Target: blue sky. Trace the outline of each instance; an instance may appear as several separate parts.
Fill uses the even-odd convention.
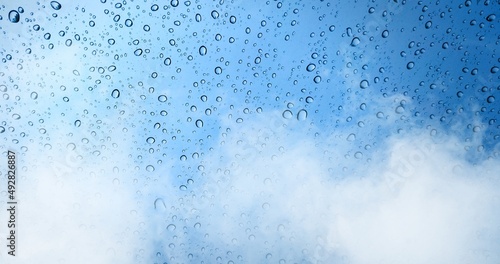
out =
[[[0,150],[15,150],[19,157],[19,254],[14,260],[0,250],[0,259],[12,262],[73,263],[405,263],[495,263],[499,261],[500,227],[498,166],[500,133],[497,121],[499,110],[498,3],[487,1],[437,1],[429,3],[402,1],[309,2],[247,1],[101,1],[84,2],[59,1],[61,8],[51,1],[9,3],[0,6],[1,55],[0,84]],[[7,193],[2,186],[0,204],[6,206]],[[0,175],[6,180],[5,168]]]

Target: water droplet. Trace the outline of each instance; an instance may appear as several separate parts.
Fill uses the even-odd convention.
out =
[[[449,43],[448,42],[444,42],[442,45],[443,50],[444,49],[448,49],[449,47]]]
[[[194,228],[198,229],[199,228],[201,227],[201,223],[197,222],[196,224],[195,222]]]
[[[108,67],[108,71],[112,72],[116,70],[116,66],[112,65]]]
[[[363,153],[358,151],[358,152],[355,153],[354,156],[356,159],[360,159],[363,158]]]
[[[151,172],[153,172],[155,170],[154,166],[150,165],[147,165],[146,167],[146,171]]]
[[[473,132],[477,133],[481,131],[480,127],[478,126],[474,126],[473,128]]]
[[[397,114],[401,114],[403,113],[405,109],[404,107],[400,105],[401,106],[397,106],[395,110],[395,111]]]
[[[155,142],[155,138],[151,137],[148,137],[146,140],[147,143],[152,144]]]
[[[218,66],[218,67],[215,68],[214,71],[217,75],[220,75],[222,72],[222,68]]]
[[[128,27],[130,27],[134,24],[133,23],[131,19],[126,19],[125,21],[125,25]]]
[[[360,83],[360,88],[365,89],[369,87],[369,82],[366,80],[362,80]]]
[[[211,13],[212,18],[217,19],[219,17],[219,13],[215,10],[214,9]]]
[[[151,10],[153,11],[157,11],[159,8],[160,7],[156,4],[154,4],[151,6]]]
[[[167,97],[165,95],[161,95],[158,97],[158,101],[162,102],[166,102],[167,101]]]
[[[352,40],[350,45],[354,47],[360,44],[360,39],[358,37],[354,37]]]
[[[432,21],[427,21],[425,24],[425,28],[428,29],[432,27]]]
[[[185,155],[181,155],[180,158],[181,161],[186,161],[187,160],[187,156]]]
[[[118,89],[114,89],[111,94],[112,97],[114,98],[118,98],[120,95],[120,91]]]
[[[288,119],[292,118],[293,116],[292,112],[289,110],[285,110],[282,114],[283,118]]]
[[[313,63],[309,63],[311,64],[307,65],[306,70],[309,72],[311,72],[315,70],[316,69],[316,65]]]
[[[76,127],[80,127],[81,125],[81,121],[80,120],[76,120],[74,123],[74,124]]]
[[[183,191],[187,190],[187,186],[183,185],[182,185],[178,188],[182,191]]]
[[[235,24],[237,20],[235,16],[231,16],[229,21],[230,21],[231,24]]]
[[[143,51],[141,48],[139,48],[135,50],[134,53],[137,57],[138,56],[142,55]]]
[[[205,46],[201,46],[199,49],[199,53],[202,57],[203,56],[207,54],[207,48]]]
[[[198,22],[201,22],[202,19],[201,14],[197,13],[195,16],[195,20]]]
[[[413,68],[415,64],[413,61],[409,61],[411,62],[408,62],[407,67],[406,65],[407,69],[409,69],[409,70]]]
[[[199,120],[196,120],[195,125],[196,123],[196,127],[201,128],[203,127],[203,121],[201,119],[197,119]]]
[[[176,227],[174,224],[170,224],[167,226],[167,230],[172,231],[173,231],[177,228]]]
[[[164,200],[161,198],[157,198],[154,202],[154,206],[155,210],[165,210],[166,208],[166,206]]]
[[[60,10],[62,6],[61,5],[59,2],[55,1],[51,1],[50,3],[51,7],[55,10]]]
[[[302,121],[307,119],[308,112],[304,109],[302,109],[298,111],[297,116],[297,120]]]
[[[30,96],[33,100],[36,100],[38,98],[38,94],[36,92],[32,92]]]
[[[177,0],[171,0],[170,4],[171,4],[172,7],[177,7],[179,5],[179,1]]]
[[[321,77],[319,76],[315,76],[313,80],[313,81],[317,84],[321,82]]]
[[[500,68],[496,66],[493,66],[490,70],[490,72],[494,74],[498,72],[499,72]]]
[[[348,135],[347,140],[348,141],[354,141],[356,139],[356,135],[353,133],[352,133]]]
[[[20,20],[20,16],[18,12],[19,11],[13,10],[11,10],[8,15],[9,21],[13,23],[18,23]]]
[[[309,96],[307,98],[306,96],[306,101],[307,103],[311,103],[315,101],[314,100],[313,97]]]
[[[18,120],[22,117],[18,114],[13,114],[12,117],[14,120]]]
[[[495,97],[493,96],[488,96],[487,99],[488,104],[489,103],[493,103],[495,101]]]
[[[487,21],[492,22],[496,19],[496,15],[495,14],[491,14],[487,16],[486,19]]]
[[[171,65],[171,61],[172,63],[171,58],[167,57],[164,61],[164,64],[167,66]]]
[[[387,38],[389,35],[389,31],[388,30],[384,30],[382,33],[382,37],[385,38]]]
[[[5,128],[2,126],[0,126],[0,133],[4,133],[5,132]]]

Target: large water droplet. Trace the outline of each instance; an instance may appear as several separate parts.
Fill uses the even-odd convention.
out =
[[[20,20],[20,16],[18,12],[19,11],[13,10],[11,11],[10,11],[8,15],[9,19],[12,23],[18,23]]]
[[[50,3],[51,7],[55,10],[60,10],[62,6],[61,5],[59,2],[55,1],[51,1]]]
[[[487,99],[488,104],[489,103],[493,103],[495,101],[495,97],[493,96],[488,96]]]

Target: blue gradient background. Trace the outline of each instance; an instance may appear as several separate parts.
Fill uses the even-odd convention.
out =
[[[8,256],[5,247],[0,253],[2,263],[455,263],[498,263],[500,259],[499,127],[500,71],[499,1],[281,1],[60,1],[60,10],[50,1],[23,1],[0,3],[1,64],[0,73],[0,149],[5,157],[8,149],[18,152],[18,257]],[[1,172],[1,207],[7,207],[6,166]],[[10,10],[19,12],[19,22],[11,22]],[[6,224],[1,224],[0,237],[7,237]],[[7,221],[6,211],[1,209],[0,218]]]

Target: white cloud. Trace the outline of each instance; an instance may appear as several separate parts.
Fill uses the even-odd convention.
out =
[[[394,136],[385,144],[379,144],[379,156],[370,163],[359,163],[358,174],[348,176],[343,180],[337,180],[328,171],[328,167],[334,167],[302,132],[288,132],[278,126],[268,129],[272,119],[268,117],[233,127],[221,150],[214,151],[205,188],[194,192],[205,192],[211,199],[212,210],[206,212],[202,207],[200,215],[208,221],[213,234],[204,242],[215,247],[231,248],[243,255],[243,259],[252,262],[263,262],[268,252],[273,253],[275,260],[282,258],[288,261],[301,259],[329,261],[347,259],[352,263],[496,263],[500,257],[495,250],[500,243],[499,181],[496,173],[500,170],[497,160],[489,159],[475,165],[466,160],[463,143],[452,139],[440,142],[433,142],[434,138],[420,135]],[[341,156],[349,149],[344,149],[329,150]]]

